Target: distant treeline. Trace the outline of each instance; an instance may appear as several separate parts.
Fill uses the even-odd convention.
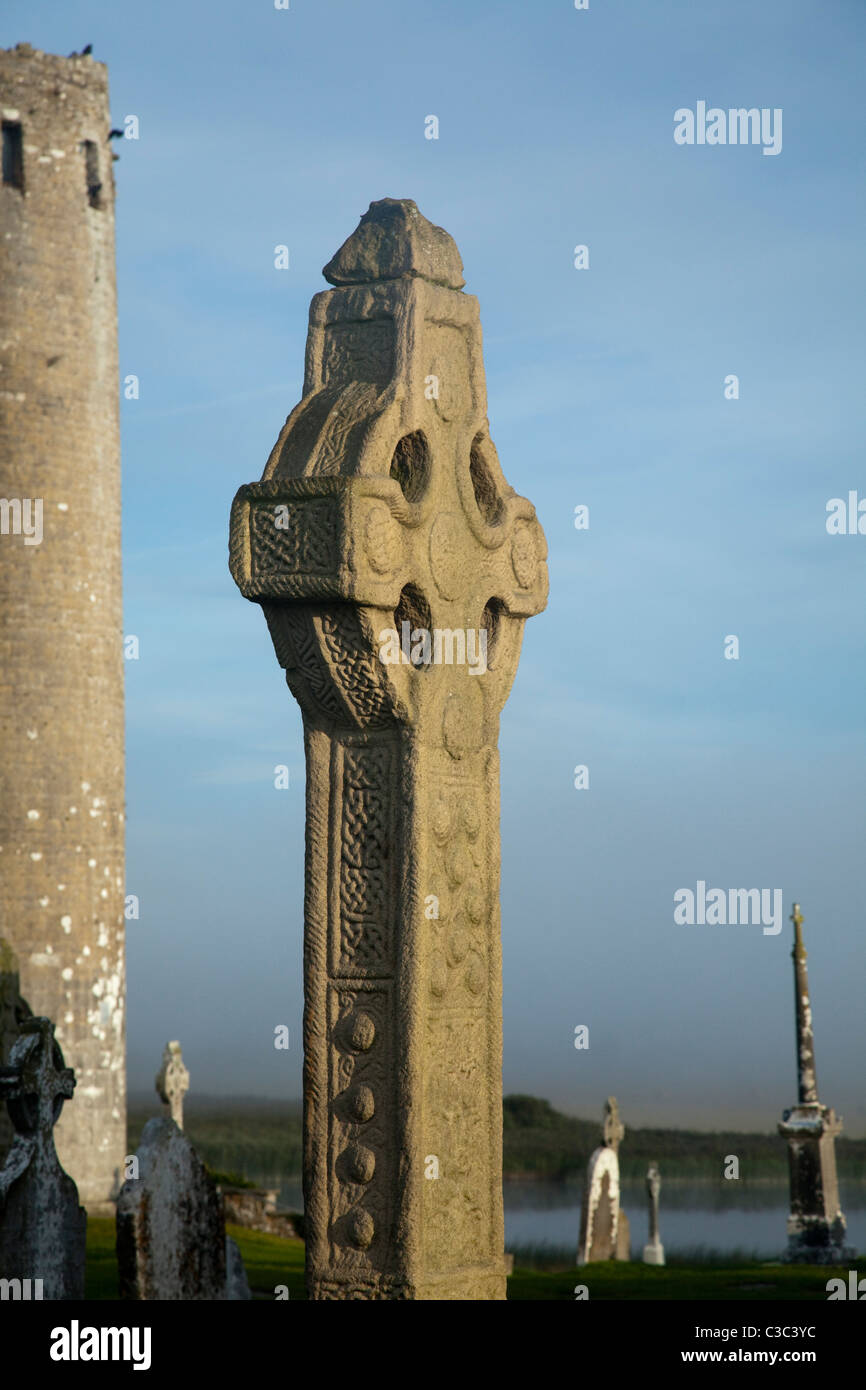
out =
[[[625,1179],[644,1177],[649,1163],[657,1160],[667,1177],[715,1180],[722,1178],[726,1155],[738,1156],[740,1180],[787,1177],[787,1147],[781,1136],[725,1131],[709,1133],[686,1130],[626,1127],[626,1134],[619,1149],[620,1173]],[[583,1173],[590,1154],[601,1143],[601,1122],[570,1117],[556,1111],[546,1100],[524,1095],[512,1095],[504,1097],[503,1166],[505,1176],[527,1176],[552,1179],[573,1178]],[[866,1141],[841,1138],[837,1142],[837,1161],[840,1175],[866,1180]]]
[[[301,1103],[200,1097],[185,1104],[183,1128],[211,1169],[269,1183],[300,1177],[302,1158]],[[649,1162],[658,1161],[666,1176],[715,1181],[722,1177],[726,1155],[738,1156],[741,1180],[783,1178],[787,1176],[786,1144],[779,1136],[725,1131],[713,1133],[655,1128],[628,1127],[618,1155],[623,1178],[644,1178]],[[503,1175],[565,1180],[581,1176],[592,1151],[600,1143],[601,1121],[569,1117],[555,1110],[546,1100],[524,1095],[508,1095],[503,1104]],[[840,1176],[866,1180],[866,1139],[837,1139],[837,1158]],[[158,1101],[132,1101],[129,1111],[129,1152],[135,1151],[145,1120],[161,1112]]]
[[[210,1169],[224,1175],[232,1174],[268,1184],[300,1176],[302,1167],[302,1123],[300,1103],[262,1100],[247,1101],[236,1098],[219,1099],[202,1097],[186,1101],[184,1107],[184,1131]],[[128,1110],[128,1143],[130,1153],[134,1152],[146,1120],[163,1112],[158,1100],[138,1102],[132,1100]]]

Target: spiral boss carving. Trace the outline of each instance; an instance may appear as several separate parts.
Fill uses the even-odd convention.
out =
[[[532,506],[507,486],[488,432],[478,304],[462,291],[462,266],[454,241],[406,200],[384,199],[371,208],[323,273],[334,288],[313,297],[303,393],[271,453],[262,481],[240,488],[232,509],[231,571],[243,595],[263,606],[280,665],[303,712],[307,761],[304,1072],[305,1116],[304,1172],[308,1293],[319,1299],[500,1299],[505,1297],[501,1179],[501,975],[499,911],[498,722],[517,669],[524,620],[546,606],[546,544]]]

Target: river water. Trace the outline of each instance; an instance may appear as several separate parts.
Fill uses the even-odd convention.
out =
[[[787,1242],[788,1184],[771,1182],[746,1184],[735,1180],[715,1184],[661,1179],[659,1233],[666,1253],[681,1255],[708,1248],[727,1253],[738,1251],[767,1260],[783,1253]],[[579,1234],[582,1189],[580,1184],[507,1180],[504,1185],[505,1201],[506,1247],[547,1245],[559,1248],[576,1248]],[[648,1236],[647,1196],[644,1182],[622,1183],[620,1200],[630,1222],[632,1256],[639,1258]],[[846,1218],[849,1244],[861,1251],[866,1247],[866,1183],[841,1183],[841,1201]]]

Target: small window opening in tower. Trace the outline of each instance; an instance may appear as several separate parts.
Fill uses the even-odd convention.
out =
[[[22,130],[21,123],[3,120],[2,125],[2,183],[23,189],[24,184],[23,171]]]
[[[91,207],[102,208],[102,185],[99,174],[99,153],[95,141],[85,140],[83,144],[85,159],[86,180],[89,203]]]

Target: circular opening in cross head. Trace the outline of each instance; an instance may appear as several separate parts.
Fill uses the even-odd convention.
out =
[[[433,640],[431,611],[423,594],[415,585],[408,585],[402,590],[394,616],[401,665],[407,660],[415,669],[429,669],[432,663],[432,648]]]
[[[480,629],[484,634],[486,667],[490,668],[494,661],[501,628],[501,621],[504,609],[501,599],[491,598],[486,605],[482,613]]]
[[[430,453],[426,438],[420,430],[402,437],[395,448],[390,468],[390,477],[397,481],[407,501],[411,503],[418,503],[425,492],[430,477]]]
[[[479,433],[473,441],[470,452],[470,476],[476,501],[480,514],[487,525],[496,525],[501,519],[502,504],[491,468],[485,456],[485,437]]]

